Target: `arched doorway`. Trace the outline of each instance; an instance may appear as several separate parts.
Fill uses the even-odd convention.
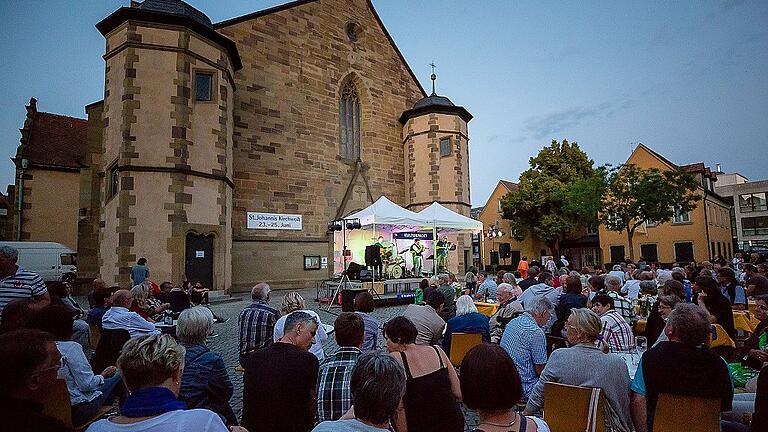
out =
[[[213,288],[214,238],[213,234],[204,235],[193,233],[186,234],[185,251],[185,274],[188,281],[200,281],[208,288]]]

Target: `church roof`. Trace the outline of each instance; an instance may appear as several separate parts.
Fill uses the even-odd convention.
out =
[[[438,95],[433,93],[433,94],[427,97],[423,98],[415,103],[413,107],[414,109],[423,107],[428,106],[448,106],[452,107],[455,106],[448,97]]]
[[[87,120],[67,116],[36,111],[36,99],[32,99],[27,107],[27,118],[23,127],[20,131],[22,135],[15,159],[18,164],[23,159],[27,159],[32,166],[69,170],[79,170],[81,166],[80,162],[85,153],[87,144]]]
[[[146,0],[137,5],[135,8],[185,16],[209,28],[213,28],[213,25],[210,19],[202,12],[185,2],[180,0]]]
[[[411,109],[406,111],[400,116],[399,120],[401,124],[405,124],[410,118],[429,113],[437,113],[457,115],[468,123],[473,117],[465,108],[454,104],[447,97],[438,95],[434,92],[429,96],[423,98],[415,103]]]

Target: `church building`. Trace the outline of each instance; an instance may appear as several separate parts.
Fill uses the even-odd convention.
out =
[[[105,39],[105,98],[87,106],[87,137],[80,163],[80,201],[77,225],[78,276],[104,278],[108,284],[130,285],[130,270],[138,258],[146,257],[154,281],[198,280],[215,289],[244,290],[261,280],[278,287],[303,287],[330,276],[333,265],[306,268],[305,257],[322,257],[333,263],[333,234],[328,232],[328,222],[365,207],[382,196],[416,212],[436,201],[466,216],[470,215],[468,129],[471,113],[434,92],[427,95],[368,0],[300,0],[214,24],[204,13],[180,0],[144,0],[119,9],[95,25]],[[457,247],[450,259],[458,272],[471,264],[471,240],[456,237]]]

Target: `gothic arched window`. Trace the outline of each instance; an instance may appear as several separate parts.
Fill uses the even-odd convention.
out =
[[[345,160],[355,160],[360,159],[361,135],[360,110],[360,103],[358,95],[356,91],[352,85],[347,85],[343,90],[340,102],[341,138],[341,157]]]

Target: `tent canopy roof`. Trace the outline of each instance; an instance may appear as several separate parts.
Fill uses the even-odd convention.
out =
[[[360,219],[361,225],[367,226],[375,224],[388,225],[396,225],[414,227],[420,227],[429,225],[423,217],[416,213],[406,209],[389,200],[387,197],[382,195],[378,200],[366,208],[350,215],[345,219],[355,218]]]
[[[448,230],[465,231],[480,232],[484,229],[482,222],[462,215],[445,207],[437,202],[433,202],[432,204],[419,212],[419,215],[428,220],[429,224],[436,227],[440,230]]]

